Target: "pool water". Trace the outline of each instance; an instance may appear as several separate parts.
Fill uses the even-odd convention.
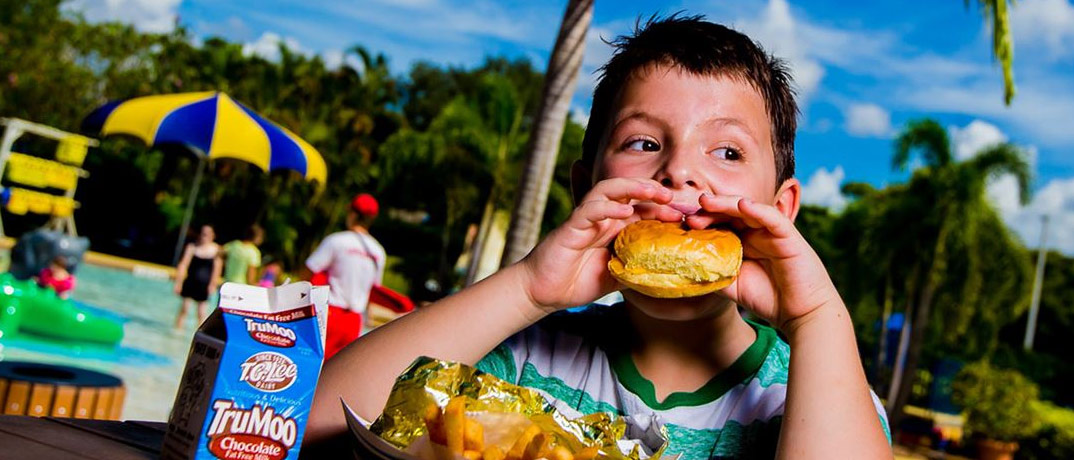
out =
[[[78,345],[23,335],[0,341],[0,360],[13,360],[68,365],[109,373],[123,379],[127,392],[121,419],[166,421],[176,392],[196,325],[196,314],[192,311],[182,332],[173,331],[172,325],[179,305],[179,298],[174,294],[171,281],[133,276],[130,272],[83,264],[77,270],[77,286],[71,298],[100,310],[101,314],[125,321],[123,342],[117,347]],[[215,305],[215,299],[210,299],[210,306]]]

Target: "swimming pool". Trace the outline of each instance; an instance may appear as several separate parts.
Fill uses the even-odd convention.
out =
[[[0,360],[16,360],[69,365],[110,373],[122,379],[128,391],[121,419],[166,421],[178,386],[194,331],[196,319],[188,316],[188,323],[182,332],[173,332],[172,325],[179,303],[169,280],[137,277],[126,271],[83,264],[77,269],[78,285],[71,298],[102,310],[108,315],[122,318],[125,322],[125,334],[121,344],[114,348],[86,345],[79,346],[45,339],[19,337],[0,341]],[[210,299],[210,305],[215,305],[215,299]]]

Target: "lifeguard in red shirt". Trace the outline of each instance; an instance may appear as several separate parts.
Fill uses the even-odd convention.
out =
[[[386,259],[386,252],[379,242],[369,233],[368,229],[379,212],[379,204],[373,196],[364,193],[358,195],[352,200],[347,218],[348,230],[331,234],[325,238],[304,264],[314,275],[314,284],[327,284],[330,288],[325,359],[329,358],[348,344],[360,336],[363,325],[363,315],[366,311],[371,288],[382,283]]]

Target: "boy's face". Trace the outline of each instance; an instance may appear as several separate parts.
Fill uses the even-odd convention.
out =
[[[699,211],[699,197],[704,193],[747,197],[756,202],[771,204],[793,220],[798,210],[800,185],[794,178],[777,185],[771,126],[762,95],[750,83],[723,76],[701,76],[669,66],[652,66],[636,72],[623,88],[599,151],[592,175],[593,181],[616,177],[646,178],[658,181],[675,194],[671,206],[688,215]],[[682,320],[706,315],[697,309],[700,299],[706,310],[728,304],[713,295],[700,298],[656,301],[627,290],[623,295],[652,316]],[[659,310],[646,309],[644,304],[660,304]]]
[[[698,199],[703,192],[718,195],[737,195],[791,210],[790,203],[778,204],[786,188],[793,188],[793,211],[797,211],[797,181],[792,179],[786,184],[777,184],[771,127],[763,97],[752,85],[739,79],[722,76],[701,76],[669,66],[653,66],[636,72],[623,89],[600,150],[594,170],[594,180],[616,177],[653,178],[674,192],[673,206],[686,214],[692,214],[699,209]]]

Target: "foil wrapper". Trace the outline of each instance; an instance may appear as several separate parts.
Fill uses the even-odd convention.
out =
[[[467,365],[422,356],[397,378],[383,412],[369,428],[376,435],[401,450],[407,450],[417,441],[427,442],[426,427],[423,418],[426,409],[433,404],[442,408],[455,396],[467,397],[466,413],[484,424],[488,435],[514,440],[529,424],[535,424],[555,438],[557,443],[576,450],[595,445],[600,449],[599,459],[627,460],[660,459],[667,444],[667,433],[662,427],[655,428],[655,435],[645,441],[624,439],[629,427],[630,420],[604,413],[596,413],[574,418],[567,417],[540,393],[535,390],[510,383]]]

